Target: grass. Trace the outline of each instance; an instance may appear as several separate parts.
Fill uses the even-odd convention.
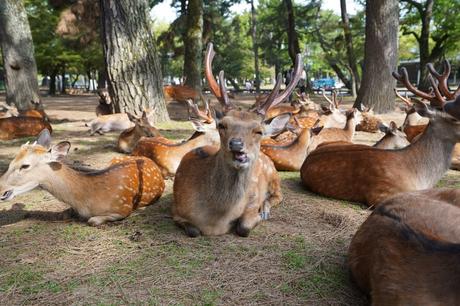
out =
[[[327,199],[303,189],[298,172],[280,172],[284,200],[280,206],[273,209],[271,219],[260,224],[247,239],[232,234],[216,237],[187,238],[169,217],[172,200],[172,182],[167,180],[165,193],[157,203],[137,211],[125,220],[96,228],[90,227],[76,219],[63,219],[56,216],[68,207],[45,192],[37,190],[20,196],[0,207],[0,304],[48,305],[67,304],[106,305],[220,305],[225,304],[282,305],[365,305],[369,301],[349,282],[346,261],[347,249],[352,236],[369,213],[366,208],[355,203]],[[56,124],[55,142],[69,139],[73,145],[68,158],[102,169],[113,157],[120,155],[107,145],[115,144],[117,133],[90,137],[80,122]],[[162,134],[175,139],[185,139],[193,133],[190,123],[182,120],[159,125]],[[5,169],[19,147],[25,140],[2,142],[0,149],[0,171]],[[450,170],[438,186],[460,187],[460,175]],[[79,109],[80,114],[86,111],[92,115],[92,109]],[[45,101],[48,107],[53,107],[53,100]]]

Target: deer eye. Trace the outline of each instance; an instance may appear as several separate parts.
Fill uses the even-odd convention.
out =
[[[254,133],[259,135],[263,135],[263,134],[262,130],[258,130],[260,129],[252,131],[254,132]]]
[[[23,164],[22,166],[21,164],[20,170],[24,170],[29,168],[31,166],[27,164]]]

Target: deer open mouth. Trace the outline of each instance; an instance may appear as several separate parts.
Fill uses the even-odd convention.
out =
[[[5,201],[6,201],[12,198],[13,196],[13,190],[8,190],[6,191],[1,195],[0,200]]]
[[[234,160],[238,162],[243,164],[248,162],[249,161],[248,156],[246,153],[237,151],[233,151],[233,154]]]

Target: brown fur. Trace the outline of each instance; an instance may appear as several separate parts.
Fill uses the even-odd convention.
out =
[[[39,134],[43,129],[47,129],[51,132],[52,130],[51,125],[47,122],[40,118],[30,117],[9,117],[0,119],[0,140],[8,140],[25,137],[35,136]]]
[[[219,123],[219,130],[221,141],[220,149],[208,147],[196,149],[187,154],[181,162],[177,171],[173,187],[174,197],[172,212],[174,221],[185,228],[188,235],[195,236],[199,234],[208,235],[221,235],[229,232],[236,221],[236,230],[239,235],[246,236],[262,220],[261,213],[268,214],[271,207],[277,205],[281,200],[280,180],[272,161],[260,151],[262,128],[260,117],[252,113],[235,111],[230,111]],[[234,153],[230,149],[232,139],[240,139],[248,160],[247,164],[241,165],[234,159]]]
[[[184,85],[169,85],[163,87],[163,91],[166,99],[168,102],[171,101],[186,102],[188,98],[189,99],[196,101],[202,98],[202,94],[194,89],[188,86]],[[203,100],[204,102],[204,97]]]
[[[304,128],[298,137],[290,143],[262,144],[260,150],[272,160],[274,164],[276,169],[282,171],[299,171],[307,155],[307,149],[309,145],[310,141],[310,128]]]
[[[362,118],[362,120],[358,123],[356,127],[356,131],[360,131],[372,133],[375,133],[379,131],[379,125],[383,123],[382,122],[379,118],[373,115],[368,112],[361,112]]]
[[[151,204],[161,196],[165,187],[164,181],[158,168],[153,161],[142,157],[126,157],[113,159],[110,166],[102,170],[84,171],[76,171],[55,158],[50,158],[55,152],[55,147],[61,147],[61,154],[67,154],[71,143],[63,142],[54,147],[49,151],[41,145],[24,145],[10,165],[7,172],[0,179],[0,196],[6,194],[11,191],[24,189],[25,184],[33,182],[36,186],[40,186],[65,203],[69,205],[83,218],[88,219],[89,225],[99,225],[108,221],[114,221],[122,219],[130,215],[134,209]],[[26,169],[22,169],[25,162],[28,165]]]
[[[355,281],[359,288],[371,296],[372,305],[460,305],[460,230],[457,223],[460,218],[460,191],[449,189],[432,189],[416,192],[404,193],[387,200],[378,207],[364,223],[356,233],[350,245],[348,258],[350,270]]]
[[[146,116],[145,111],[140,119],[132,117],[132,121],[134,122],[135,126],[124,131],[120,135],[117,142],[117,148],[119,152],[126,153],[131,153],[137,144],[141,137],[161,137],[160,133],[155,127],[151,126]]]
[[[376,205],[388,197],[400,192],[419,190],[433,187],[449,167],[452,152],[455,144],[460,138],[460,128],[457,121],[452,121],[452,117],[444,113],[437,113],[424,133],[418,141],[400,150],[383,150],[362,145],[345,145],[330,146],[319,148],[308,156],[301,169],[301,177],[305,186],[313,191],[326,196],[338,199],[360,202],[370,205]]]

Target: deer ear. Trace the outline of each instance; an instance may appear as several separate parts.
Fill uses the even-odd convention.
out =
[[[264,136],[269,136],[274,135],[278,133],[285,128],[286,125],[289,121],[292,115],[291,113],[286,113],[288,114],[283,114],[276,117],[268,124],[264,122]]]
[[[390,130],[394,133],[396,132],[398,128],[396,123],[393,121],[391,121],[390,124]]]
[[[383,123],[379,123],[378,128],[380,131],[386,134],[387,133],[391,130],[390,129],[387,125]]]
[[[38,144],[46,148],[49,148],[51,144],[51,137],[50,133],[48,129],[45,129],[41,131],[37,139],[37,144]]]
[[[204,125],[198,120],[191,120],[191,122],[194,128],[197,132],[203,132],[204,134],[205,130]]]
[[[51,153],[51,160],[54,161],[58,161],[65,157],[68,153],[71,146],[70,142],[66,141],[62,141],[64,142],[61,142],[52,147],[50,151]]]

